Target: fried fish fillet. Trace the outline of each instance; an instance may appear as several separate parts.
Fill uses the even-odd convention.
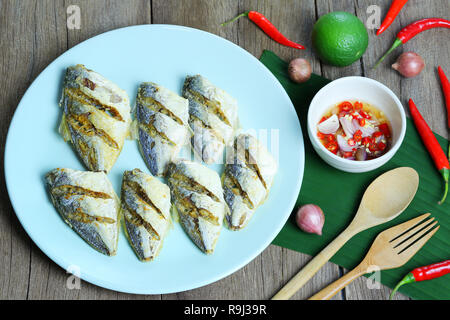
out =
[[[65,141],[70,141],[78,154],[90,171],[103,171],[108,172],[114,165],[121,151],[129,131],[131,120],[129,99],[127,93],[116,85],[94,71],[86,69],[82,64],[67,68],[65,76],[60,104],[63,109],[63,114],[59,130]]]
[[[215,86],[208,80],[200,75],[186,77],[183,89],[183,96],[189,100],[189,123],[193,133],[191,140],[192,147],[196,154],[207,164],[216,163],[222,163],[221,160],[225,146],[232,143],[238,124],[238,108],[237,101],[226,92]]]
[[[171,200],[169,187],[151,175],[145,173],[138,169],[130,171],[125,171],[123,176],[121,196],[121,207],[125,230],[128,239],[136,254],[141,261],[151,261],[158,255],[170,225],[170,218]]]
[[[160,176],[164,175],[167,169],[167,165],[177,156],[180,150],[188,141],[188,136],[190,133],[188,125],[189,109],[189,105],[188,100],[181,97],[169,90],[154,83],[148,82],[140,85],[137,96],[137,106],[136,113],[138,124],[138,133],[141,152],[148,167],[153,175]]]
[[[45,177],[46,184],[50,194],[51,199],[55,207],[64,221],[90,245],[98,251],[106,255],[112,256],[116,254],[118,239],[119,214],[120,204],[111,184],[104,172],[100,172],[78,171],[70,169],[62,169],[58,168],[51,171]]]
[[[185,160],[178,160],[169,165],[168,176],[168,181],[172,196],[173,202],[179,214],[181,225],[192,240],[202,251],[208,254],[213,253],[214,249],[222,228],[224,216],[228,210],[223,198],[223,193],[220,178],[216,172],[198,163]]]
[[[226,217],[227,222],[230,229],[235,230],[241,229],[245,227],[258,207],[264,202],[268,195],[275,175],[277,171],[277,165],[275,160],[265,147],[254,136],[247,134],[241,134],[236,137],[232,152],[228,155],[224,173],[222,177],[224,193],[224,198],[230,210]]]

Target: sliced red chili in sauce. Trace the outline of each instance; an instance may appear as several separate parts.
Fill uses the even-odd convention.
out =
[[[377,131],[372,135],[374,138],[382,136],[384,134],[380,131]]]
[[[388,123],[383,122],[377,126],[377,122],[383,121],[383,116],[379,117],[378,111],[374,108],[374,110],[368,109],[364,109],[364,104],[358,101],[352,103],[348,101],[344,101],[337,105],[337,111],[331,112],[337,114],[339,118],[345,117],[351,120],[349,126],[349,130],[344,131],[344,126],[340,125],[337,132],[333,134],[325,134],[318,132],[317,135],[327,150],[341,157],[354,159],[356,151],[361,147],[366,148],[367,156],[367,160],[377,158],[385,153],[389,144],[391,133]],[[345,151],[340,148],[337,138],[338,135],[343,136],[348,146],[352,148],[352,151]],[[375,129],[371,136],[367,136],[363,137],[363,135],[367,135],[367,131],[363,127],[368,129],[373,128]],[[326,116],[322,117],[319,124],[329,118],[329,114]],[[352,125],[357,130],[351,133],[351,135],[348,134]],[[376,120],[369,123],[368,123],[372,119]],[[362,128],[358,129],[358,125]],[[357,121],[352,121],[354,119]]]
[[[354,146],[356,144],[354,139],[350,138],[347,142],[349,146]]]
[[[364,127],[366,123],[365,119],[364,118],[360,118],[362,119],[359,119],[359,125],[362,127]]]
[[[386,144],[382,142],[379,142],[377,145],[378,150],[382,151],[386,148]]]
[[[387,123],[382,123],[384,124],[380,124],[379,127],[380,131],[382,132],[385,137],[389,138],[391,135],[389,127]]]
[[[327,115],[326,117],[325,115],[324,118],[323,116],[319,122],[320,123],[321,123],[328,119]]]
[[[364,118],[366,119],[370,119],[372,118],[369,114],[364,111],[360,111],[360,115]]]
[[[335,153],[335,155],[338,151],[339,147],[337,143],[337,142],[332,141],[334,142],[330,142],[324,146],[326,147],[326,148],[333,153]]]

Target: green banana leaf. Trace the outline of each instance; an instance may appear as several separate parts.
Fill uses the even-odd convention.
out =
[[[275,76],[285,89],[294,104],[304,132],[305,150],[305,167],[302,185],[295,209],[304,204],[312,203],[320,206],[325,213],[325,223],[322,236],[305,233],[299,230],[295,223],[294,217],[295,210],[282,230],[274,240],[273,244],[314,256],[336,237],[352,220],[356,212],[365,189],[379,175],[394,168],[406,166],[414,168],[419,174],[420,180],[418,192],[410,205],[400,216],[389,222],[362,232],[351,239],[332,257],[331,262],[348,269],[354,268],[364,257],[378,233],[388,228],[428,212],[437,219],[441,227],[436,233],[409,262],[399,268],[381,271],[379,281],[391,288],[414,268],[445,260],[450,258],[449,244],[450,240],[450,197],[443,205],[437,205],[443,191],[443,182],[424,146],[411,120],[407,118],[407,128],[404,142],[396,154],[388,163],[376,170],[365,173],[346,173],[333,168],[325,163],[315,152],[306,133],[308,107],[313,97],[329,80],[314,74],[308,82],[299,85],[289,80],[287,73],[287,63],[270,51],[264,51],[260,60]],[[405,285],[399,291],[414,299],[450,299],[450,275],[431,280]],[[436,136],[443,149],[447,151],[448,141],[440,136]]]

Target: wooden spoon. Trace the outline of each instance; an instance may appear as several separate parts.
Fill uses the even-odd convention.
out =
[[[364,194],[358,210],[353,220],[347,228],[315,257],[276,294],[272,299],[275,300],[285,300],[291,297],[353,236],[362,231],[389,221],[393,219],[406,209],[414,197],[418,187],[419,181],[419,177],[417,173],[414,169],[407,167],[396,168],[383,174],[373,181],[366,190]]]

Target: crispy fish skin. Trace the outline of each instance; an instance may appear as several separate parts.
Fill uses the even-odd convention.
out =
[[[182,95],[189,100],[189,123],[194,134],[191,140],[191,144],[196,154],[207,164],[220,162],[225,146],[232,143],[238,124],[238,116],[237,112],[238,108],[237,101],[226,92],[212,84],[209,80],[200,75],[186,77],[182,91]]]
[[[60,104],[63,109],[63,115],[59,130],[65,141],[70,141],[88,169],[92,171],[103,171],[108,172],[114,165],[123,147],[125,140],[129,133],[129,128],[131,123],[130,104],[127,93],[116,85],[99,74],[91,70],[86,69],[82,64],[67,68],[65,76]]]
[[[149,168],[151,173],[156,176],[161,176],[166,173],[168,164],[177,156],[181,148],[187,143],[190,133],[188,125],[189,109],[189,104],[188,100],[163,87],[151,82],[147,82],[141,84],[138,90],[136,116],[138,123],[138,133],[140,149],[146,163]]]
[[[216,172],[198,163],[185,160],[178,160],[169,165],[168,176],[168,183],[171,191],[173,202],[179,214],[181,224],[183,228],[197,246],[206,254],[212,254],[221,232],[224,217],[228,209],[224,201],[220,178]]]
[[[98,172],[80,171],[69,169],[62,169],[58,168],[51,171],[45,176],[45,182],[50,194],[51,199],[55,207],[64,221],[90,245],[98,251],[106,255],[111,256],[116,255],[118,239],[120,214],[119,216],[120,202],[111,184],[104,172]]]
[[[169,229],[171,223],[170,218],[171,200],[169,187],[154,177],[145,173],[138,169],[130,171],[125,171],[123,177],[121,196],[121,209],[125,232],[130,244],[138,257],[142,261],[150,261],[157,257],[162,247],[163,241]]]
[[[224,198],[229,208],[229,214],[226,215],[226,220],[230,229],[237,230],[244,228],[248,223],[256,210],[265,200],[268,196],[275,175],[277,171],[277,165],[275,160],[265,147],[254,136],[247,134],[241,134],[236,137],[232,151],[228,156],[227,162],[222,179],[224,194]]]

